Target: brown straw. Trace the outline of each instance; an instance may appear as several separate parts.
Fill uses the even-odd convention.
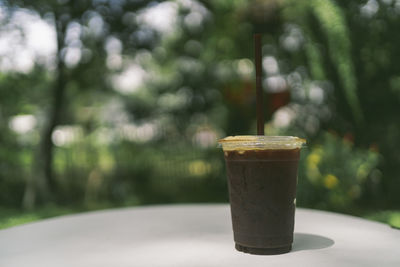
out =
[[[261,50],[261,34],[255,34],[254,36],[255,52],[255,56],[256,78],[256,92],[257,124],[257,135],[264,135],[264,122],[263,109],[264,111],[263,104],[262,79]]]

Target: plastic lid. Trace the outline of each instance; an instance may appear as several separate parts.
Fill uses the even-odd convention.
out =
[[[253,136],[249,135],[247,136],[229,136],[225,138],[218,140],[218,142],[222,147],[224,151],[235,150],[256,150],[279,149],[292,149],[301,148],[307,141],[304,139],[292,136]]]

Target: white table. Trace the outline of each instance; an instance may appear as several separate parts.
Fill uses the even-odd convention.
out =
[[[237,252],[234,248],[229,207],[228,205],[165,205],[109,210],[65,216],[19,226],[0,231],[0,267],[58,267],[62,266],[75,267],[103,266],[108,267],[138,266],[142,267],[173,266],[200,266],[297,266],[342,266],[400,266],[400,230],[393,229],[386,225],[350,216],[313,210],[297,209],[294,241],[292,253],[273,256],[258,256]]]

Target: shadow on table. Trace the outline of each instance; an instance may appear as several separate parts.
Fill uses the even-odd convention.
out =
[[[330,247],[334,244],[334,241],[331,239],[323,236],[311,234],[303,233],[294,233],[294,239],[292,247],[292,251],[311,250],[321,249],[325,248]]]

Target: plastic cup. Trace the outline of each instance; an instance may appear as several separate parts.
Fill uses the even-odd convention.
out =
[[[291,249],[293,240],[294,220],[296,201],[296,190],[300,152],[305,140],[297,137],[287,136],[232,136],[219,140],[224,152],[226,165],[234,240],[236,249],[245,253],[264,255],[288,253]]]

